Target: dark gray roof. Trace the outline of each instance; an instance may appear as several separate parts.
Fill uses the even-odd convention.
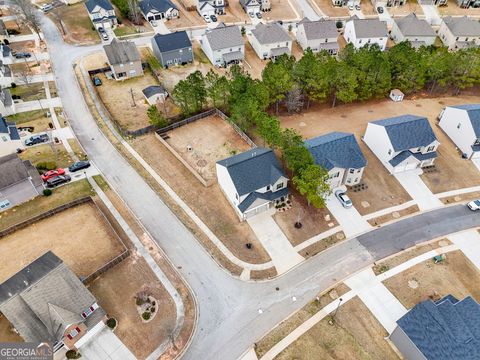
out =
[[[395,22],[403,35],[406,36],[423,36],[436,37],[436,32],[432,28],[427,22],[426,20],[422,19],[418,19],[414,12],[404,17],[395,18]]]
[[[3,134],[8,134],[11,140],[19,140],[20,138],[16,124],[13,122],[8,122],[4,117],[0,117],[0,133]]]
[[[268,185],[274,184],[280,177],[285,176],[280,164],[274,153],[271,149],[261,148],[255,148],[242,153],[217,162],[220,165],[226,167],[234,184],[238,194],[240,196],[254,192]]]
[[[347,169],[352,168],[358,169],[365,167],[367,163],[353,134],[338,132],[334,132],[305,141],[305,145],[314,158],[316,164],[330,170],[335,167]]]
[[[386,23],[377,19],[360,19],[355,16],[348,20],[353,22],[356,38],[377,38],[384,37],[388,36],[388,32]]]
[[[152,38],[152,42],[155,42],[161,52],[167,52],[187,48],[191,48],[192,44],[186,32],[187,31],[181,31],[168,34],[157,34]]]
[[[309,40],[315,39],[336,38],[338,37],[338,31],[336,25],[336,20],[326,20],[322,19],[317,21],[310,21],[305,19],[300,23],[304,25],[303,26],[305,31],[306,37]]]
[[[429,300],[419,303],[405,315],[397,321],[397,324],[428,360],[469,360],[480,359],[480,306],[472,297],[468,296],[459,302],[453,297],[445,297],[435,303]]]
[[[165,88],[163,86],[157,85],[153,85],[155,86],[149,86],[143,89],[142,92],[144,95],[144,96],[148,98],[154,95],[161,94],[165,94],[166,92]]]
[[[150,12],[158,12],[163,13],[169,10],[170,9],[177,9],[175,5],[169,0],[143,0],[139,2],[139,7],[141,11],[144,15],[148,14]]]
[[[254,192],[250,193],[238,206],[239,210],[243,213],[244,212],[258,199],[262,199],[270,201],[272,201],[288,195],[288,188],[284,188],[275,192],[269,191],[264,193]]]
[[[226,26],[222,23],[213,29],[207,30],[205,35],[213,51],[227,48],[236,47],[244,45],[244,41],[240,31],[239,27],[235,25],[231,26]]]
[[[450,107],[465,110],[468,114],[469,118],[477,138],[480,138],[480,104],[467,104],[463,105],[455,105]]]
[[[270,44],[274,43],[291,41],[290,37],[286,31],[282,26],[275,22],[276,23],[271,23],[267,24],[259,23],[256,26],[252,31],[252,35],[253,34],[260,44]]]
[[[13,100],[9,89],[7,89],[3,88],[5,89],[0,89],[0,100],[6,108],[12,105],[13,104]]]
[[[11,48],[7,45],[3,44],[1,45],[0,46],[1,46],[2,56],[5,57],[9,57],[11,54]]]
[[[394,151],[401,151],[428,145],[437,139],[436,138],[430,125],[427,118],[413,115],[403,115],[401,116],[375,121],[371,123],[385,127],[387,133],[393,146]]]
[[[424,154],[420,153],[412,153],[411,151],[407,150],[406,151],[402,151],[389,161],[390,164],[394,167],[396,166],[408,158],[408,157],[413,156],[418,160],[421,161],[436,158],[438,155],[436,151],[430,152]]]
[[[111,10],[115,10],[109,0],[88,0],[85,4],[89,13],[92,13],[96,6],[98,6],[108,11]]]
[[[23,161],[19,158],[17,154],[12,154],[0,157],[0,190],[24,180],[28,178],[29,176]]]
[[[134,42],[126,41],[121,41],[114,38],[110,44],[102,46],[104,49],[109,62],[111,65],[124,64],[131,62],[141,61],[140,54]]]
[[[449,28],[453,35],[458,36],[480,36],[480,21],[469,18],[467,16],[459,17],[455,17],[447,16],[442,19],[448,28]]]

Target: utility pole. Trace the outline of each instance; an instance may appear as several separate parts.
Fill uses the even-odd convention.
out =
[[[130,90],[132,101],[132,107],[136,107],[134,96],[133,90],[131,87]]]

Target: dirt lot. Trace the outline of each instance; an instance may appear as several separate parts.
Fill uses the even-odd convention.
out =
[[[205,21],[198,16],[196,10],[189,11],[184,7],[190,5],[190,1],[176,0],[171,1],[175,4],[180,13],[179,18],[175,19],[168,20],[164,23],[170,30],[189,28],[195,26],[204,26],[206,25]]]
[[[347,17],[349,16],[349,12],[347,7],[339,7],[333,6],[332,1],[330,0],[313,0],[313,2],[316,6],[320,8],[323,13],[330,17]]]
[[[27,35],[32,33],[28,27],[20,23],[13,20],[9,20],[11,21],[5,21],[5,27],[9,30],[12,35]]]
[[[293,0],[292,2],[293,8],[290,4],[290,1],[280,0],[271,0],[271,11],[263,13],[263,18],[267,21],[281,20],[284,21],[301,20],[301,16],[298,9],[300,9],[299,5]]]
[[[367,16],[371,16],[372,15],[377,16],[378,14],[376,10],[373,6],[372,2],[369,0],[361,0],[360,3],[362,13]]]
[[[446,261],[434,265],[433,259],[417,265],[396,276],[384,281],[384,284],[406,308],[411,308],[420,302],[429,298],[436,300],[450,293],[458,299],[462,299],[469,294],[478,301],[480,301],[480,289],[478,285],[480,281],[480,273],[472,263],[460,251],[446,253]]]
[[[123,251],[123,246],[114,235],[110,226],[94,205],[88,203],[64,211],[49,218],[40,221],[3,238],[0,242],[0,261],[3,265],[0,269],[0,284],[28,264],[49,250],[53,251],[59,257],[79,276],[87,276]],[[51,234],[54,228],[56,234]]]
[[[51,72],[51,67],[50,62],[46,60],[44,61],[34,62],[30,62],[24,63],[26,62],[17,63],[10,65],[13,74],[17,76],[17,84],[22,82],[21,78],[28,74],[27,76],[32,75],[38,75],[44,73]]]
[[[85,6],[83,3],[78,3],[73,5],[59,7],[52,11],[49,16],[52,20],[59,28],[61,33],[63,32],[58,19],[61,19],[65,33],[64,38],[67,42],[75,44],[91,44],[101,42],[98,34],[94,29]]]
[[[115,317],[118,321],[118,326],[115,332],[120,339],[134,354],[138,359],[144,359],[164,341],[175,326],[175,308],[171,298],[142,257],[132,254],[131,256],[98,278],[90,285],[89,289],[109,315]],[[146,291],[156,298],[159,304],[159,311],[155,318],[148,323],[143,324],[135,303],[135,296],[142,291]]]
[[[330,317],[326,317],[303,335],[275,358],[279,360],[296,359],[300,360],[321,359],[400,359],[384,338],[388,335],[384,329],[358,297],[355,297],[340,307],[335,317],[334,326],[328,323]]]
[[[249,150],[250,146],[240,137],[228,123],[217,116],[211,116],[183,126],[169,132],[167,142],[195,171],[204,179],[208,182],[216,182],[216,162],[223,159],[242,152]],[[191,145],[191,151],[186,148]]]
[[[271,260],[259,242],[247,223],[240,222],[232,207],[228,202],[217,184],[211,186],[207,188],[202,185],[152,134],[134,139],[131,143],[135,149],[192,209],[202,220],[236,256],[247,262],[258,263],[263,263]],[[246,249],[245,244],[249,242],[253,243],[253,250]]]
[[[460,8],[455,1],[449,1],[446,6],[438,7],[438,10],[441,16],[453,15],[460,16],[466,15],[469,16],[479,16],[480,14],[480,8],[467,8],[469,9]]]
[[[388,100],[383,100],[342,105],[332,109],[330,104],[316,105],[304,113],[290,116],[285,115],[280,117],[283,127],[295,128],[306,138],[312,138],[333,131],[353,132],[368,163],[363,176],[363,181],[369,188],[357,192],[349,191],[350,196],[359,212],[363,215],[403,203],[411,199],[402,187],[361,140],[368,122],[394,116],[405,114],[414,114],[428,117],[441,144],[439,148],[440,156],[437,160],[438,173],[427,174],[440,179],[438,186],[443,191],[455,189],[461,187],[479,185],[478,171],[474,177],[470,170],[473,165],[451,154],[445,161],[442,157],[452,153],[453,144],[447,140],[435,124],[435,118],[446,105],[473,103],[478,103],[480,99],[478,96],[461,95],[457,97],[448,97],[407,99],[400,103],[394,103]],[[446,166],[441,168],[446,162],[450,163]],[[440,190],[430,188],[434,191]]]

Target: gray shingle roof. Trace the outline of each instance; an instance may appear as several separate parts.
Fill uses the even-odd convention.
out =
[[[238,206],[239,210],[243,213],[244,212],[258,199],[263,199],[268,201],[272,201],[288,195],[288,188],[284,188],[275,192],[269,191],[264,193],[254,192],[250,193]]]
[[[163,86],[155,85],[153,86],[149,86],[143,89],[142,92],[144,95],[144,96],[148,98],[154,95],[161,94],[165,94],[166,92],[165,88]]]
[[[330,170],[335,167],[347,169],[352,168],[358,169],[365,167],[367,163],[353,134],[338,132],[333,132],[328,134],[324,135],[305,141],[305,145],[314,158],[316,164]]]
[[[338,38],[338,33],[335,20],[324,20],[322,19],[317,21],[313,21],[305,20],[301,22],[304,28],[306,37],[309,40],[313,40],[329,38]]]
[[[424,36],[435,37],[436,35],[435,31],[432,28],[426,21],[422,19],[418,19],[414,12],[404,17],[395,18],[395,22],[403,35],[406,36]]]
[[[0,117],[0,134],[8,134],[11,140],[19,140],[20,138],[16,124],[13,122],[9,122],[5,119],[6,118]]]
[[[152,11],[160,12],[162,13],[167,11],[170,9],[177,9],[175,5],[169,0],[143,0],[138,3],[141,12],[145,15]]]
[[[454,17],[448,16],[443,18],[443,20],[448,28],[449,28],[453,35],[458,36],[480,36],[480,22],[477,20],[471,19],[466,16],[460,17]]]
[[[270,44],[274,43],[292,41],[285,29],[276,22],[267,24],[260,23],[252,30],[252,34],[253,34],[260,44]]]
[[[420,153],[412,153],[411,151],[407,150],[406,151],[402,151],[389,161],[390,165],[394,167],[396,166],[411,156],[414,156],[417,160],[421,161],[430,159],[438,157],[437,152],[429,152],[424,154]]]
[[[11,106],[13,103],[13,101],[10,90],[3,88],[5,89],[0,89],[0,100],[3,104],[6,107]]]
[[[401,151],[428,145],[437,139],[436,138],[430,125],[427,118],[413,115],[404,115],[396,117],[375,121],[371,123],[385,127],[387,133],[393,146],[394,151]]]
[[[398,325],[428,360],[469,360],[480,359],[480,306],[472,297],[468,296],[460,301],[448,295],[435,303],[429,300],[419,303],[405,315],[397,321]]]
[[[109,0],[88,0],[85,4],[89,13],[93,13],[92,12],[95,8],[97,5],[102,8],[108,11],[111,10],[115,10]]]
[[[207,31],[205,35],[213,51],[223,49],[236,47],[244,45],[244,41],[240,31],[239,27],[235,25],[231,26],[226,26],[222,23],[215,28]]]
[[[28,178],[29,176],[23,161],[19,158],[17,154],[11,154],[6,156],[0,157],[0,189],[3,189],[14,184],[24,180]]]
[[[453,108],[462,109],[460,110],[465,110],[467,113],[477,138],[480,138],[480,104],[467,104],[465,105],[460,105],[450,106]]]
[[[187,31],[181,31],[168,34],[157,34],[152,38],[152,42],[155,42],[161,52],[167,52],[187,48],[192,47],[191,42],[186,32]]]
[[[280,164],[274,153],[271,149],[261,148],[255,148],[234,156],[216,162],[226,168],[234,184],[238,194],[240,196],[254,192],[268,185],[274,184],[280,177],[285,176]]]
[[[375,19],[359,19],[354,17],[348,21],[353,21],[355,32],[357,38],[377,38],[384,37],[388,36],[388,32],[386,23],[382,21]]]
[[[131,62],[141,61],[140,54],[134,42],[126,41],[121,41],[114,38],[110,44],[103,46],[107,57],[108,61],[111,65],[124,64]]]

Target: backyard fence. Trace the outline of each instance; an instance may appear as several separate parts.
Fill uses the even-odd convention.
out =
[[[91,274],[81,279],[84,284],[88,284],[107,271],[120,263],[124,260],[129,256],[130,256],[130,251],[131,250],[127,249],[119,255],[108,262]]]

